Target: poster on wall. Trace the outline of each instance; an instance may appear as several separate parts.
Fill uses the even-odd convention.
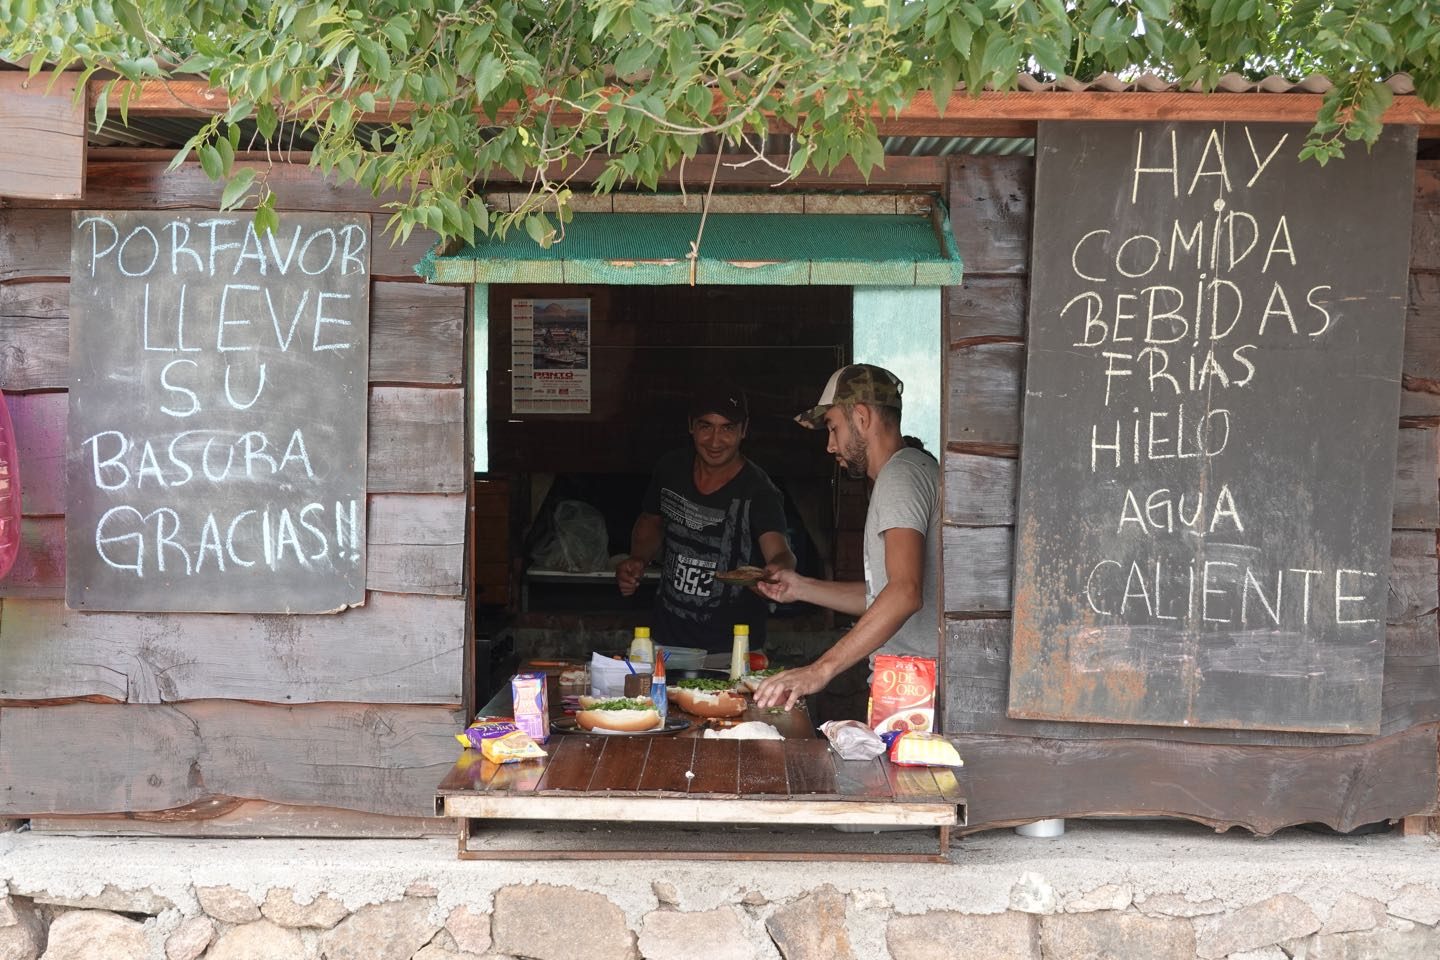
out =
[[[591,383],[590,302],[589,298],[545,299],[514,299],[511,304],[512,324],[512,413],[587,414],[591,411]]]
[[[74,213],[70,297],[70,374],[67,453],[66,602],[72,610],[322,613],[364,603],[370,264],[368,215],[284,214],[277,231],[259,237],[248,214],[82,211]]]

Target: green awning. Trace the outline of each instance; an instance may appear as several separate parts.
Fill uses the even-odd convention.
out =
[[[447,256],[431,252],[415,268],[428,281],[443,283],[584,283],[630,285],[816,285],[937,286],[959,284],[963,267],[944,206],[938,202],[929,214],[712,213],[706,218],[699,253],[693,267],[687,255],[700,227],[700,213],[575,213],[561,241],[542,249],[522,230],[513,230],[503,239],[487,238]]]

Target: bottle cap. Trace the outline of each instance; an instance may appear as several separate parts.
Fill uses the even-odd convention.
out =
[[[651,628],[647,626],[636,626],[634,632],[634,637],[639,638],[649,638],[651,635]]]
[[[749,625],[747,624],[736,624],[734,627],[734,635],[741,635],[748,636],[750,632]]]

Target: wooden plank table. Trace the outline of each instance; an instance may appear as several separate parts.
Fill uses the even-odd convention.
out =
[[[825,740],[815,738],[807,717],[765,715],[776,727],[794,729],[797,735],[782,741],[702,739],[693,723],[694,736],[559,735],[548,741],[548,759],[496,765],[468,749],[436,791],[436,813],[461,820],[459,856],[463,859],[525,859],[666,857],[688,859],[839,859],[943,861],[948,850],[950,827],[964,824],[965,800],[955,774],[947,768],[893,767],[886,758],[852,762],[839,759]],[[596,821],[620,823],[794,825],[874,825],[936,828],[939,848],[934,854],[707,850],[490,850],[471,844],[484,825],[502,821]]]

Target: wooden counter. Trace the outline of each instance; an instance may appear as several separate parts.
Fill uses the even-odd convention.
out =
[[[510,858],[516,859],[673,856],[682,858],[847,859],[940,860],[947,851],[950,827],[964,824],[965,799],[955,774],[949,768],[895,767],[886,760],[848,761],[838,759],[824,739],[729,740],[660,736],[620,736],[570,735],[551,738],[549,759],[497,765],[483,759],[477,751],[467,750],[436,792],[436,815],[461,818],[460,855],[461,859]],[[939,854],[865,854],[690,850],[679,853],[648,851],[481,852],[469,843],[483,822],[509,820],[605,821],[703,824],[860,825],[931,827],[939,831]]]

